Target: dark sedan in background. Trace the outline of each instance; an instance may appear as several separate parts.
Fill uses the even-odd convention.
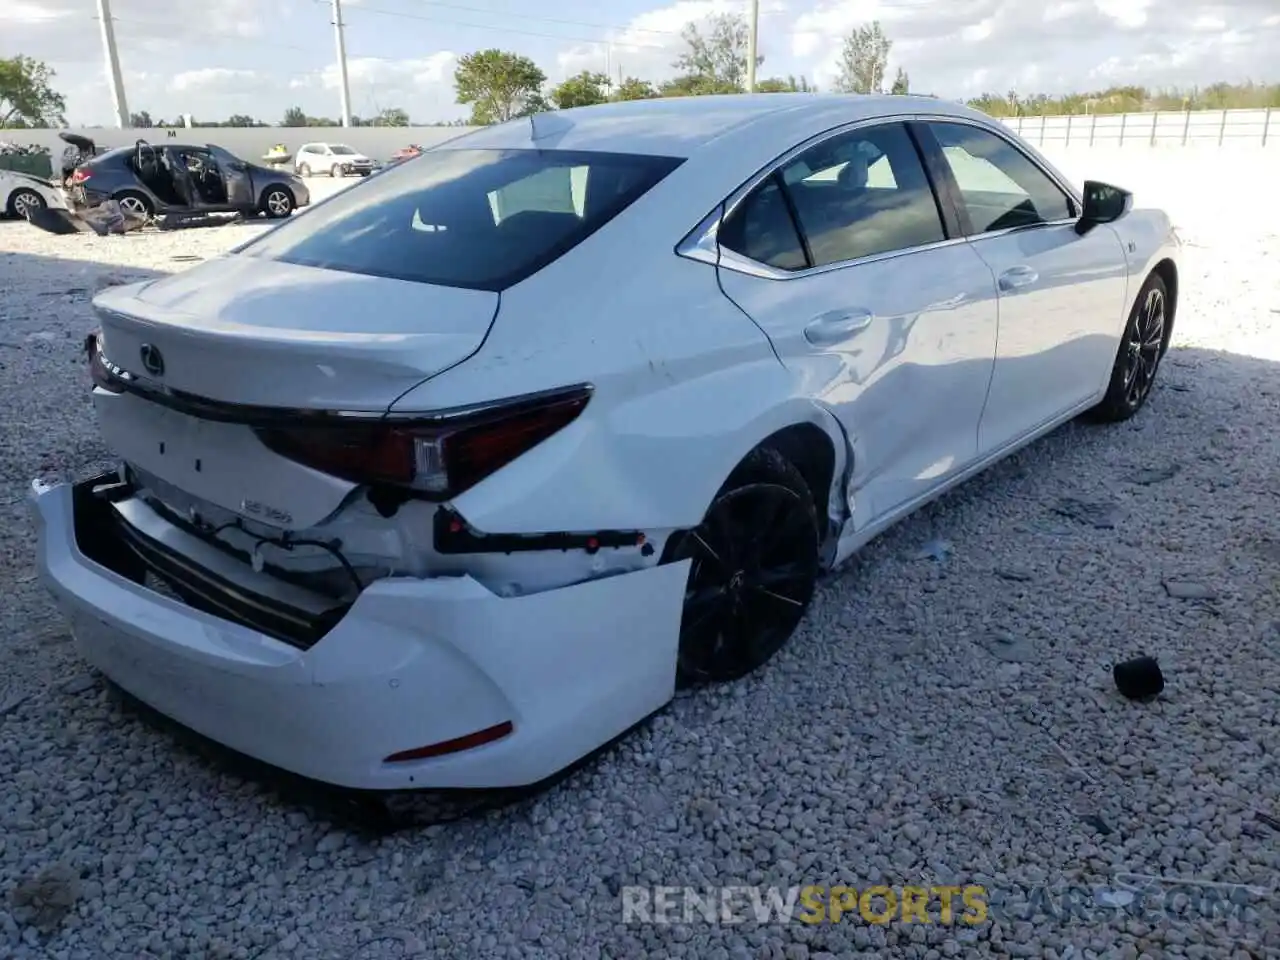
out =
[[[310,203],[310,193],[302,179],[291,172],[248,162],[215,145],[199,146],[167,143],[160,147],[140,140],[134,146],[111,150],[77,165],[68,180],[69,199],[76,209],[93,208],[108,200],[116,200],[127,214],[149,217],[191,213],[239,213],[246,216],[263,214],[271,218],[284,218]]]

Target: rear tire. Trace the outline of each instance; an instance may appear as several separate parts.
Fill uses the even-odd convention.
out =
[[[1171,331],[1168,291],[1162,278],[1153,272],[1147,279],[1134,302],[1115,360],[1107,392],[1102,401],[1087,413],[1089,418],[1098,422],[1122,422],[1134,416],[1145,404],[1152,389],[1161,359],[1167,350]]]
[[[312,177],[312,171],[310,165],[303,162],[297,169],[297,173],[301,176],[307,178]]]
[[[682,617],[676,680],[680,686],[730,681],[746,676],[771,659],[788,641],[806,613],[813,596],[820,567],[818,523],[813,495],[797,468],[774,449],[762,447],[751,454],[724,483],[698,528],[673,536],[663,553],[663,563],[691,560]]]
[[[150,200],[142,194],[134,191],[124,191],[112,197],[120,204],[121,209],[128,214],[144,216],[149,220],[154,216],[154,208]]]
[[[43,196],[33,190],[25,188],[19,188],[10,194],[6,207],[7,213],[12,217],[23,219],[29,219],[31,213],[41,211],[47,208],[47,204]]]

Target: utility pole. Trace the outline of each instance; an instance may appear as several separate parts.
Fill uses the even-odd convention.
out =
[[[109,0],[97,0],[97,4],[106,66],[107,78],[112,90],[113,103],[118,128],[125,129],[130,126],[130,116],[126,99]]]
[[[748,47],[747,82],[747,93],[755,92],[756,80],[759,16],[759,0],[750,0],[750,11]]]
[[[341,0],[332,0],[332,12],[340,83],[341,101],[341,123],[344,128],[349,128],[351,124],[351,112],[349,82],[344,34],[344,26],[341,11]]]

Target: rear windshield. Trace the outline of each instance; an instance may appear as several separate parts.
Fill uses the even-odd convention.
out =
[[[459,149],[429,151],[335,196],[240,249],[243,255],[348,272],[448,286],[497,291],[522,280],[570,250],[644,194],[683,161],[673,158],[593,152]]]

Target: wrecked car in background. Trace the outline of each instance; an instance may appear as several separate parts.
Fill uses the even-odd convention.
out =
[[[29,219],[31,213],[53,208],[65,208],[66,202],[59,186],[53,179],[53,167],[48,149],[35,144],[25,145],[0,140],[0,216]]]
[[[30,219],[32,214],[51,209],[66,209],[66,199],[60,187],[52,182],[33,175],[16,171],[0,169],[0,213],[16,218]]]
[[[127,214],[149,218],[177,214],[237,213],[246,216],[264,215],[270,218],[284,218],[310,203],[310,192],[301,179],[289,171],[247,162],[213,144],[199,146],[169,143],[157,147],[141,140],[132,147],[109,150],[76,165],[68,177],[68,192],[71,208],[78,213],[114,199]]]

